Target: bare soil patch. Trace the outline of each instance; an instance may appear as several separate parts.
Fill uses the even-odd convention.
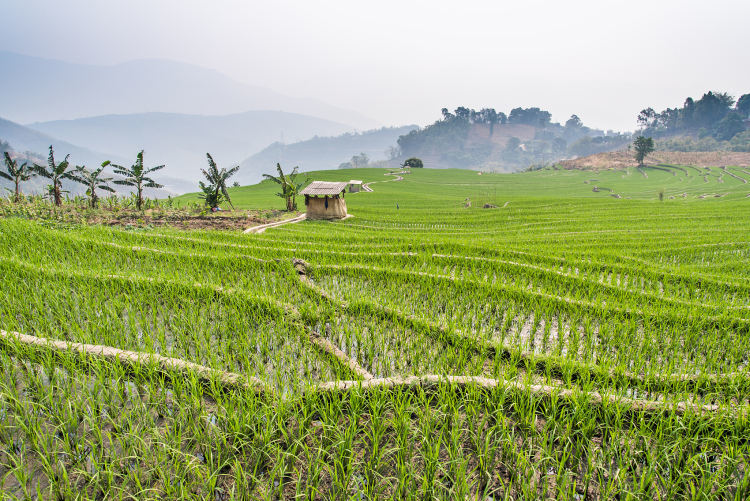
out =
[[[750,166],[750,152],[689,152],[657,151],[647,157],[646,165],[670,164],[677,165],[690,165],[699,167],[734,166],[746,167]],[[579,158],[561,161],[558,165],[565,169],[597,170],[612,169],[622,169],[638,166],[631,151],[616,151],[614,152],[600,153]]]
[[[278,211],[270,211],[266,213],[255,211],[233,211],[231,212],[200,214],[127,214],[114,217],[105,217],[97,218],[87,221],[88,224],[102,224],[112,226],[120,226],[137,227],[156,226],[160,227],[167,226],[179,229],[208,229],[231,230],[244,230],[249,226],[258,225],[280,220],[284,212]]]
[[[229,230],[244,230],[249,227],[279,221],[289,216],[289,213],[278,210],[238,210],[213,212],[206,210],[164,208],[148,209],[140,211],[131,208],[107,207],[92,209],[80,204],[67,203],[60,207],[44,203],[22,203],[16,204],[4,204],[0,209],[0,217],[20,217],[63,224],[100,225],[131,228],[166,227],[189,230],[206,229]]]

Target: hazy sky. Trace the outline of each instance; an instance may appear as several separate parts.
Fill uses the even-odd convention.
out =
[[[428,123],[438,118],[440,107],[492,107],[506,112],[514,106],[538,106],[550,110],[557,122],[576,112],[586,124],[604,128],[633,129],[638,110],[650,105],[657,109],[679,105],[687,95],[698,97],[706,90],[725,90],[737,96],[750,91],[750,28],[750,3],[746,0],[701,2],[686,0],[506,1],[316,0],[1,0],[0,49],[81,63],[110,64],[138,58],[170,58],[216,69],[242,82],[268,87],[291,96],[318,98],[335,105],[357,110],[385,124]]]

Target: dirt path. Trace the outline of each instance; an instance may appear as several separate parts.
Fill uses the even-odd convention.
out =
[[[384,181],[371,181],[373,182],[363,184],[363,191],[370,192],[374,192],[370,185],[376,183],[403,181],[404,177],[399,175],[407,172],[405,171],[400,171],[398,172],[391,172],[383,174],[386,176],[395,176],[395,179]]]
[[[728,408],[719,405],[697,403],[689,400],[679,401],[667,401],[638,399],[621,396],[608,396],[596,391],[584,391],[556,385],[530,385],[513,380],[488,378],[479,376],[424,375],[420,376],[409,375],[386,378],[375,378],[326,339],[313,334],[312,342],[333,355],[363,380],[338,380],[319,383],[308,389],[307,393],[346,391],[355,389],[407,387],[420,386],[427,390],[434,390],[445,384],[460,386],[472,385],[487,389],[502,388],[548,397],[562,398],[579,404],[582,398],[590,405],[617,404],[626,410],[649,413],[656,413],[672,410],[678,414],[693,413],[702,415],[716,413]],[[164,373],[171,373],[181,377],[195,375],[205,384],[212,385],[216,383],[224,387],[249,389],[259,393],[274,393],[260,379],[210,368],[182,360],[149,353],[127,351],[107,346],[91,345],[41,338],[14,332],[0,331],[0,339],[12,352],[17,345],[27,346],[16,353],[25,359],[29,358],[28,348],[47,350],[59,355],[70,354],[78,355],[83,361],[90,357],[132,368],[136,373],[148,366],[156,366]],[[748,410],[745,405],[730,411],[739,415],[746,415]]]
[[[738,180],[744,184],[747,184],[748,181],[744,178],[737,175],[733,173],[728,170],[724,171],[730,176]]]
[[[263,233],[267,229],[277,227],[286,224],[298,223],[306,219],[306,214],[302,214],[297,217],[281,221],[274,222],[251,227],[246,229],[243,233],[250,234],[259,234]]]
[[[154,366],[164,373],[179,374],[180,377],[188,377],[192,374],[207,385],[217,382],[226,387],[253,389],[260,392],[264,390],[265,384],[257,378],[211,368],[180,359],[167,357],[152,353],[129,351],[107,346],[56,340],[0,330],[0,338],[7,347],[12,347],[12,343],[48,350],[58,354],[67,353],[73,353],[84,359],[93,358],[119,364],[131,368],[137,372],[146,367]]]
[[[514,356],[512,348],[490,343],[479,342],[472,336],[460,331],[385,307],[373,304],[374,310],[384,313],[390,318],[395,317],[405,321],[414,321],[424,325],[441,340],[445,342],[463,344],[468,342],[477,353],[490,354],[500,352],[504,358],[510,358]],[[631,373],[623,373],[618,376],[614,373],[602,373],[609,378],[615,378],[621,376],[628,378],[632,383],[637,385],[649,382],[653,384],[660,383],[666,386],[672,386],[676,383],[697,384],[701,381],[709,381],[714,384],[718,384],[736,377],[747,378],[749,373],[741,372],[734,372],[710,375],[676,373],[662,376],[656,381],[649,381],[642,375]],[[294,261],[301,283],[312,290],[322,298],[345,310],[349,307],[348,302],[334,297],[316,284],[306,276],[306,270],[310,265],[302,260],[298,259]],[[525,364],[529,362],[543,368],[549,363],[555,365],[554,357],[549,357],[532,352],[520,352],[520,359]],[[585,363],[579,363],[579,373],[597,372],[596,366],[589,365]],[[318,265],[319,268],[338,268],[338,265]],[[558,298],[567,302],[576,302],[567,298]],[[457,279],[447,276],[441,276],[452,281]],[[358,307],[362,306],[361,302]]]
[[[586,391],[557,386],[541,384],[531,384],[505,379],[496,379],[479,376],[458,376],[428,374],[419,376],[400,376],[388,378],[375,378],[362,381],[333,381],[320,384],[313,389],[317,392],[325,392],[348,391],[354,389],[409,387],[421,387],[426,390],[436,391],[441,385],[447,384],[455,386],[476,386],[486,389],[502,388],[506,390],[512,390],[541,397],[553,397],[580,404],[596,406],[617,405],[625,411],[653,414],[671,411],[680,416],[687,413],[701,415],[714,414],[722,411],[741,416],[748,415],[748,406],[742,406],[734,408],[712,404],[703,404],[690,401],[666,401],[639,399],[615,395],[608,395],[595,391]]]

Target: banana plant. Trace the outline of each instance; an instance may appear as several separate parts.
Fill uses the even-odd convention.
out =
[[[4,153],[5,167],[7,172],[0,171],[0,177],[7,180],[14,182],[14,200],[16,203],[20,201],[22,194],[20,188],[20,184],[29,180],[33,177],[34,173],[31,166],[29,166],[27,162],[25,162],[19,166],[17,160],[12,159],[7,151]]]
[[[136,209],[141,211],[143,203],[143,188],[161,188],[164,186],[157,183],[148,175],[165,167],[165,165],[160,165],[145,169],[143,160],[144,152],[142,149],[137,155],[136,162],[129,167],[125,167],[115,164],[111,164],[115,174],[123,176],[125,179],[119,179],[114,181],[115,184],[136,187]]]
[[[101,164],[101,166],[93,171],[86,168],[86,166],[77,166],[74,179],[87,187],[87,194],[89,197],[89,201],[91,208],[97,208],[98,200],[97,190],[103,190],[112,193],[115,191],[109,184],[115,178],[109,177],[103,177],[102,174],[105,168],[110,165],[110,161],[108,160]]]
[[[234,209],[226,184],[229,178],[235,174],[239,169],[239,165],[227,170],[225,167],[219,170],[215,162],[210,154],[206,152],[207,160],[209,165],[208,169],[201,169],[202,172],[208,183],[200,181],[199,185],[203,193],[199,197],[205,200],[206,205],[213,208],[218,206],[225,199],[230,205]]]
[[[281,191],[275,195],[285,199],[286,205],[288,211],[293,211],[297,209],[296,198],[302,187],[306,184],[307,180],[297,181],[299,175],[298,166],[295,166],[291,173],[289,175],[285,175],[279,163],[277,163],[277,168],[278,176],[274,176],[270,174],[263,174],[264,178],[273,181],[281,186]]]
[[[51,144],[49,148],[48,163],[47,167],[34,163],[32,168],[35,173],[52,181],[50,188],[50,193],[56,206],[62,206],[62,180],[68,180],[77,181],[73,170],[69,170],[70,166],[69,160],[70,154],[66,155],[63,161],[58,163],[55,160],[53,147]]]

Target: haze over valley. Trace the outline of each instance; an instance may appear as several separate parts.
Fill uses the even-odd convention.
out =
[[[396,166],[415,155],[431,168],[467,168],[493,172],[512,172],[628,147],[633,130],[646,130],[657,138],[656,149],[743,151],[750,142],[742,134],[747,112],[728,104],[704,124],[674,121],[686,97],[701,103],[708,92],[741,100],[750,77],[744,65],[714,64],[711,71],[693,72],[684,54],[665,57],[645,36],[652,25],[672,34],[691,9],[668,9],[668,2],[650,7],[649,15],[636,25],[627,51],[619,36],[645,3],[614,7],[615,16],[603,17],[601,24],[584,23],[585,15],[598,15],[599,6],[584,0],[566,9],[549,5],[543,13],[532,5],[502,6],[479,1],[464,9],[441,6],[421,10],[412,4],[398,5],[400,15],[388,16],[389,2],[381,9],[362,7],[360,23],[335,23],[325,10],[285,2],[265,10],[226,1],[211,9],[193,2],[181,2],[175,19],[167,3],[158,5],[138,0],[124,8],[100,5],[95,13],[77,0],[64,6],[51,4],[36,10],[13,1],[5,9],[14,20],[0,34],[0,65],[6,77],[0,80],[0,137],[17,156],[26,151],[43,159],[50,144],[77,164],[98,165],[105,160],[130,164],[141,149],[148,165],[163,165],[164,194],[194,191],[209,152],[224,167],[241,166],[236,182],[255,183],[279,164],[304,170],[335,169],[342,165]],[[714,44],[728,58],[740,35],[733,27],[747,7],[726,1],[723,9],[704,11],[704,22],[690,26],[706,43],[692,48],[696,58]],[[668,64],[671,80],[638,77],[659,70]],[[713,26],[718,18],[723,24],[722,31],[734,43],[719,43]],[[572,31],[558,32],[557,18],[567,18]],[[137,40],[123,35],[133,25],[144,32]],[[730,111],[733,122],[716,131],[720,120]],[[403,19],[419,19],[420,30],[412,31]],[[647,122],[636,121],[640,112],[651,109]],[[25,26],[36,27],[33,38],[20,30]],[[66,28],[56,22],[59,17],[68,20]]]

